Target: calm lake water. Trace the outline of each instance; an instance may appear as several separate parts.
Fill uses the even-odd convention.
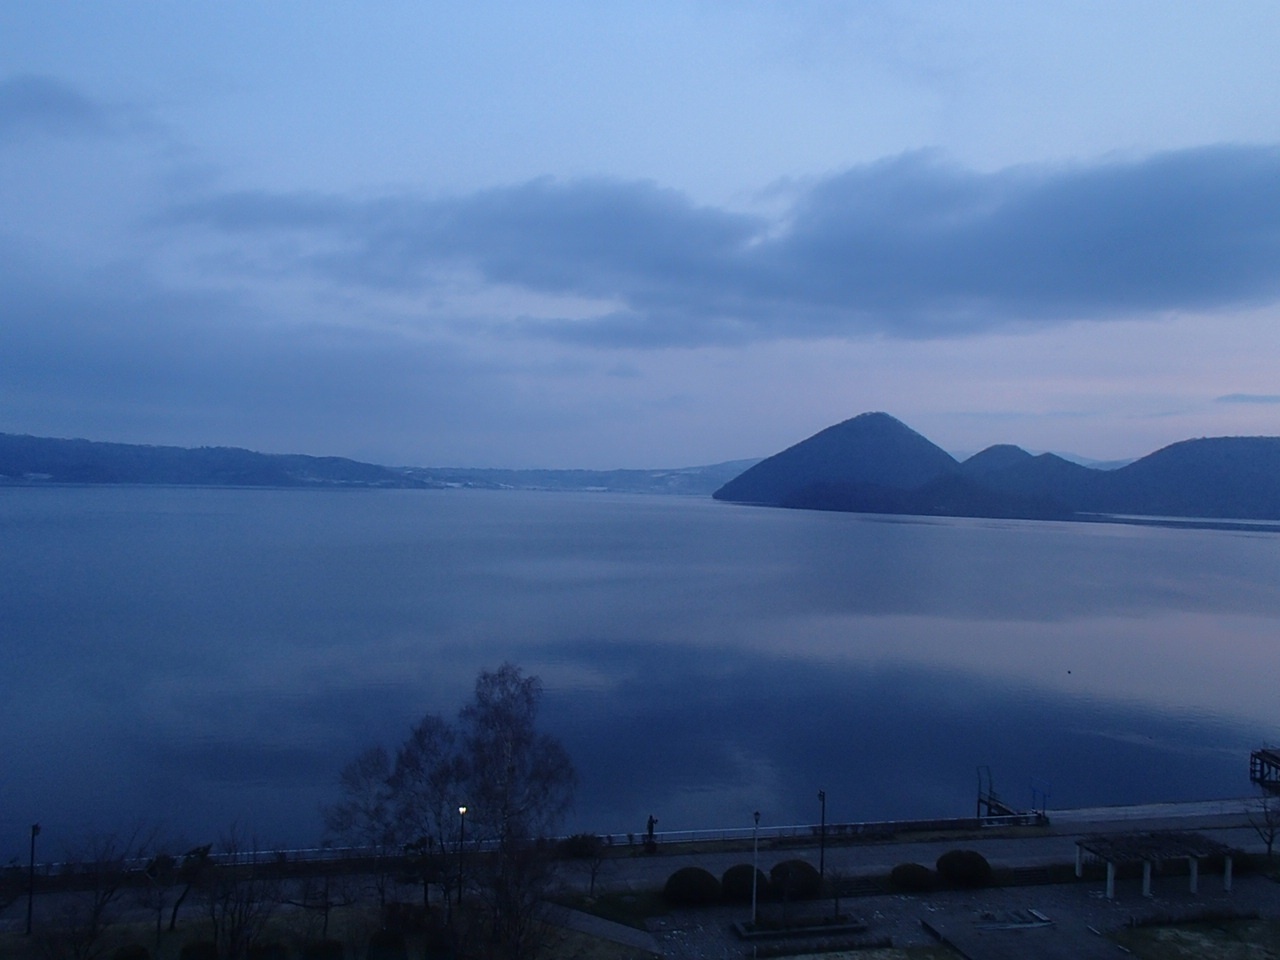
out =
[[[0,488],[0,857],[24,855],[28,824],[40,820],[48,856],[86,830],[154,820],[195,842],[237,824],[271,844],[313,843],[339,767],[372,742],[394,747],[424,711],[451,713],[467,698],[477,671],[511,660],[545,681],[544,726],[567,744],[581,778],[571,829],[641,833],[651,812],[664,830],[748,824],[755,808],[766,823],[816,822],[818,789],[826,790],[828,821],[971,814],[979,765],[989,765],[1006,799],[1028,804],[1032,777],[1048,784],[1050,807],[1247,795],[1248,750],[1280,735],[1280,534],[1103,525],[861,516],[751,508],[686,498],[511,492]]]

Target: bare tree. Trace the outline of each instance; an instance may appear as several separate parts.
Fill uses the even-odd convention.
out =
[[[326,869],[320,876],[308,875],[295,885],[295,894],[282,902],[287,905],[300,908],[308,920],[306,927],[306,941],[311,942],[316,940],[325,941],[329,939],[330,921],[333,910],[349,907],[362,901],[362,891],[355,877],[336,875]]]
[[[428,902],[428,891],[430,882],[441,882],[447,898],[449,885],[445,865],[447,849],[460,843],[461,824],[458,809],[465,800],[464,774],[465,766],[458,752],[458,739],[455,729],[436,714],[427,714],[413,727],[408,737],[398,750],[389,783],[395,800],[396,822],[401,836],[406,840],[406,852],[419,871],[423,885],[424,907]]]
[[[513,841],[547,836],[556,828],[571,805],[577,777],[564,747],[549,735],[536,731],[536,719],[543,686],[537,677],[525,677],[519,668],[506,662],[496,671],[482,672],[477,679],[473,701],[460,712],[473,824],[501,849]]]
[[[531,956],[538,946],[536,907],[546,892],[552,876],[549,853],[539,841],[554,830],[571,804],[576,777],[569,757],[559,741],[535,729],[542,688],[538,677],[525,677],[518,667],[506,662],[496,671],[481,672],[476,682],[474,698],[460,713],[468,786],[477,839],[490,840],[494,849],[486,861],[482,897],[489,911],[489,923],[496,951],[514,958]]]
[[[487,955],[512,960],[535,957],[545,942],[546,928],[539,916],[539,908],[555,880],[553,859],[545,844],[536,841],[509,839],[505,848],[491,856],[480,860],[475,871],[475,892],[484,912],[482,927],[489,932],[489,943],[482,949]]]
[[[189,849],[176,860],[173,878],[176,885],[181,885],[182,889],[172,904],[168,926],[170,932],[175,930],[179,911],[193,889],[200,885],[212,867],[211,853],[213,844],[207,844]]]
[[[443,845],[455,826],[458,802],[462,794],[463,765],[458,753],[457,734],[453,727],[437,714],[427,714],[412,728],[408,737],[397,752],[391,782],[395,797],[397,814],[402,829],[410,838],[431,837]]]
[[[241,960],[262,933],[280,899],[280,884],[269,868],[269,861],[260,854],[256,842],[246,842],[234,826],[220,841],[216,861],[204,872],[203,883],[208,917],[219,956],[225,960]]]
[[[459,899],[466,878],[488,913],[484,924],[500,954],[516,957],[530,956],[536,943],[535,907],[547,890],[552,873],[544,839],[557,827],[571,802],[577,777],[563,745],[535,728],[542,689],[540,681],[509,663],[478,675],[473,700],[460,711],[456,726],[434,714],[424,716],[395,754],[394,763],[378,747],[365,753],[343,771],[343,800],[330,810],[330,828],[336,833],[368,836],[374,844],[384,837],[396,837],[422,875],[425,905],[430,882],[440,882],[447,892],[452,878],[458,879]],[[395,812],[388,827],[387,809]]]
[[[104,954],[108,946],[105,934],[117,919],[118,905],[129,878],[129,863],[147,843],[148,838],[142,828],[135,828],[133,832],[125,836],[110,833],[96,834],[69,848],[65,854],[66,872],[71,875],[72,892],[59,898],[57,918],[41,936],[41,946],[47,954],[72,960],[92,960]]]
[[[390,855],[398,845],[398,826],[391,783],[392,767],[390,757],[384,748],[377,746],[365,751],[343,769],[338,777],[343,799],[323,811],[327,831],[336,838],[370,852],[374,862],[374,878],[380,907],[385,905],[388,885]]]
[[[155,917],[155,946],[159,952],[164,926],[164,915],[169,914],[168,930],[172,932],[176,926],[178,911],[198,878],[199,872],[207,861],[211,846],[196,847],[178,854],[187,844],[177,840],[154,837],[150,843],[137,849],[136,858],[146,861],[133,882],[134,899],[140,905],[153,912]]]
[[[146,885],[138,887],[137,898],[142,905],[155,913],[155,951],[159,952],[163,930],[163,918],[167,909],[171,907],[171,901],[176,898],[178,859],[161,848],[153,853],[142,872],[146,879]]]
[[[1256,809],[1248,814],[1250,824],[1265,845],[1268,865],[1272,865],[1273,855],[1273,848],[1277,838],[1280,834],[1280,804],[1275,795],[1269,792],[1264,792]]]
[[[594,892],[599,873],[607,857],[608,847],[604,839],[598,835],[587,833],[581,833],[565,838],[560,844],[561,855],[584,864],[587,869],[589,880],[588,897],[594,898]]]

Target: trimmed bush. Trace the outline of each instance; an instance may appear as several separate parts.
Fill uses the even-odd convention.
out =
[[[184,945],[180,953],[181,960],[218,960],[218,952],[215,944],[210,941],[195,941]]]
[[[817,869],[806,861],[799,859],[793,859],[778,863],[770,870],[770,886],[774,896],[785,900],[810,899],[815,898],[821,894],[821,878]]]
[[[681,906],[702,906],[717,903],[721,898],[721,885],[714,875],[702,868],[690,866],[678,870],[669,877],[664,887],[663,896],[671,904]]]
[[[937,886],[937,876],[931,868],[914,862],[898,864],[892,870],[889,878],[891,886],[895,889],[906,892],[922,892],[930,890]]]
[[[764,872],[754,868],[749,864],[737,864],[727,869],[721,879],[722,894],[726,901],[741,903],[749,903],[752,897],[753,873],[756,881],[756,890],[758,898],[768,897],[770,879]]]
[[[936,869],[941,880],[949,886],[965,888],[981,887],[990,885],[993,877],[990,865],[984,856],[977,851],[964,849],[955,849],[942,854],[936,862]]]

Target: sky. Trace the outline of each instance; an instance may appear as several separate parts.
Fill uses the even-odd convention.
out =
[[[859,412],[885,410],[956,454],[1003,442],[1106,460],[1138,456],[1189,436],[1280,435],[1280,6],[1267,2],[699,2],[186,2],[40,3],[0,0],[0,431],[140,443],[238,446],[422,466],[659,468],[765,456]]]

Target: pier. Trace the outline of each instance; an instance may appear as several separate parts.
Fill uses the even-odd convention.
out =
[[[1250,780],[1263,789],[1273,794],[1280,795],[1280,749],[1268,746],[1252,751],[1250,759]]]

